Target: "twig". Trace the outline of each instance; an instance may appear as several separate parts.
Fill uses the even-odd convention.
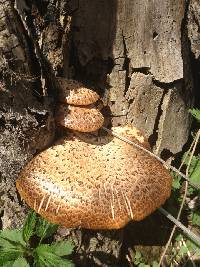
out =
[[[200,245],[200,237],[198,236],[190,230],[179,221],[171,215],[171,214],[161,207],[157,209],[164,215],[172,222],[183,231],[185,235],[195,242],[199,247]]]
[[[131,251],[132,253],[131,249],[128,249],[128,253],[130,253],[126,255],[126,257],[128,261],[130,266],[133,267],[134,267],[133,262],[132,264],[133,260],[132,255]]]
[[[193,183],[189,181],[189,177],[181,172],[176,168],[170,165],[167,165],[165,161],[158,156],[153,153],[147,149],[146,149],[140,145],[136,143],[131,141],[125,137],[119,135],[113,131],[105,127],[102,127],[103,130],[125,142],[130,144],[142,150],[158,160],[159,161],[167,168],[168,168],[175,172],[187,181],[188,181],[191,186],[199,190],[200,190],[200,186]]]
[[[193,260],[192,259],[194,256],[199,250],[197,247],[192,253],[191,255],[190,253],[190,258],[187,259],[182,267],[185,267],[189,260]]]
[[[199,138],[199,132],[198,132],[189,149],[186,156],[184,158],[181,164],[180,168],[181,168],[185,161],[191,150],[192,148],[192,150],[187,167],[186,171],[186,175],[188,176],[189,168],[191,164],[192,158],[194,154]],[[176,225],[174,225],[167,243],[163,252],[160,259],[159,264],[158,266],[160,267],[167,251],[171,242],[176,229]],[[188,188],[188,181],[186,181],[185,186],[184,194],[179,211],[176,219],[179,221],[183,208],[187,194]]]
[[[181,242],[183,246],[187,248],[187,250],[188,260],[189,258],[191,262],[193,266],[193,267],[197,267],[195,263],[192,259],[192,256],[188,248],[184,239],[182,239]]]
[[[186,171],[186,175],[188,175],[189,168],[191,163],[192,157],[196,148],[199,139],[199,135],[197,134],[190,147],[179,168],[180,169],[184,163],[191,150],[192,149],[192,152],[189,159],[188,165]],[[171,242],[173,237],[176,230],[176,225],[174,225],[164,250],[160,258],[160,260],[158,266],[159,267],[160,267]],[[179,211],[176,219],[179,220],[181,215],[182,210],[184,205],[187,194],[188,186],[188,181],[186,181],[185,186],[184,194]],[[193,147],[193,150],[192,148]]]

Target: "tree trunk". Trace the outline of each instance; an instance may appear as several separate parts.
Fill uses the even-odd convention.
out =
[[[20,169],[38,152],[52,144],[56,131],[53,115],[56,104],[56,94],[55,83],[56,77],[60,76],[79,80],[97,89],[108,106],[110,110],[108,114],[113,125],[122,125],[130,123],[143,131],[148,138],[154,152],[166,159],[180,152],[189,137],[191,121],[188,111],[198,96],[193,87],[198,85],[200,80],[199,73],[200,67],[199,58],[200,52],[199,35],[200,15],[198,11],[200,7],[199,1],[169,0],[164,1],[132,0],[75,0],[71,1],[63,0],[28,1],[22,0],[0,0],[0,36],[1,40],[0,49],[1,72],[0,105],[0,141],[1,183],[0,187],[1,195],[1,214],[2,228],[14,227],[22,223],[26,207],[20,200],[15,190],[15,180]],[[156,229],[163,219],[156,213],[140,224],[131,224],[122,230],[114,231],[97,231],[60,229],[58,236],[71,237],[75,240],[77,253],[76,262],[81,266],[119,266],[121,258],[125,258],[128,248],[135,244],[150,244],[142,240],[142,236],[136,233],[135,229],[140,229],[143,225],[142,232],[149,231],[149,225]],[[149,236],[154,245],[163,244],[154,237]],[[123,237],[130,239],[123,241]],[[198,69],[191,68],[196,65]]]

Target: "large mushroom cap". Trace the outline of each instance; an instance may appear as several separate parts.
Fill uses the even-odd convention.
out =
[[[57,78],[58,83],[60,88],[59,89],[59,100],[62,102],[67,103],[73,105],[89,105],[96,102],[99,98],[99,96],[97,93],[90,89],[85,87],[83,84],[75,80],[70,80],[63,78]]]
[[[80,227],[92,229],[113,229],[122,227],[127,224],[130,220],[141,220],[147,216],[164,203],[166,199],[170,196],[172,179],[170,174],[162,165],[162,164],[148,154],[116,138],[109,135],[98,137],[88,137],[88,134],[83,135],[83,139],[73,134],[60,140],[53,146],[36,156],[24,169],[17,180],[17,188],[21,196],[27,203],[32,208],[51,222],[63,225],[67,227]],[[117,127],[112,130],[148,147],[146,141],[142,136],[138,130],[134,129]]]

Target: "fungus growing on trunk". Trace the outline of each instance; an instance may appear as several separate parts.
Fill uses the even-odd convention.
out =
[[[102,126],[104,122],[104,118],[100,111],[96,108],[92,106],[70,106],[60,105],[56,115],[56,120],[60,125],[76,131],[85,132],[90,132],[95,131],[102,127]]]
[[[56,113],[56,120],[59,125],[78,131],[83,132],[90,132],[95,131],[102,127],[104,122],[104,118],[100,111],[95,107],[94,103],[99,99],[99,95],[91,89],[87,88],[81,83],[77,81],[73,80],[67,80],[63,78],[58,79],[59,86],[59,101],[66,104],[59,105],[58,109]],[[66,102],[68,105],[67,107]]]
[[[92,229],[113,229],[122,227],[132,220],[138,221],[143,219],[164,203],[166,199],[170,196],[172,178],[168,171],[163,167],[161,163],[146,153],[116,138],[109,135],[97,137],[81,134],[83,135],[78,137],[73,133],[68,136],[58,141],[51,147],[37,155],[24,169],[21,173],[17,181],[17,188],[20,194],[30,207],[51,222],[63,225],[67,227],[80,227]],[[135,129],[117,127],[112,130],[130,139],[135,141]],[[144,140],[145,147],[148,147]]]
[[[72,105],[80,106],[85,105],[83,106],[89,105],[96,102],[99,98],[99,95],[94,91],[86,87],[81,83],[75,80],[68,80],[64,78],[58,78],[57,80],[59,87],[59,101],[63,103],[66,103]]]
[[[77,227],[81,227],[91,229],[115,229],[120,228],[127,224],[130,220],[140,221],[161,206],[170,195],[171,189],[172,178],[170,174],[159,161],[152,157],[147,153],[123,141],[118,138],[101,131],[98,136],[90,133],[81,133],[71,132],[65,137],[60,139],[52,146],[39,154],[29,162],[21,172],[16,182],[17,188],[21,196],[29,206],[44,217],[51,222],[63,225],[70,228]],[[103,123],[103,117],[99,111],[93,107],[84,106],[84,107],[69,106],[70,112],[61,105],[57,114],[57,121],[63,125],[76,130],[87,132],[101,127]],[[140,131],[133,127],[125,127],[116,127],[112,130],[122,136],[141,145],[147,149],[151,149],[148,143]],[[86,92],[84,87],[82,91],[77,89],[78,95],[79,106],[81,97],[85,98],[83,91]],[[76,94],[67,92],[72,96]],[[91,91],[89,94],[91,100]],[[75,103],[73,99],[71,103]]]

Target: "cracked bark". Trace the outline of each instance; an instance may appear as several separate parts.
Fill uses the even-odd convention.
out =
[[[53,116],[53,108],[56,103],[55,76],[61,76],[78,79],[97,89],[107,103],[110,110],[108,114],[113,125],[118,125],[130,123],[142,130],[149,139],[155,152],[160,155],[173,155],[181,151],[188,138],[191,120],[187,110],[193,105],[194,97],[193,88],[199,84],[200,79],[198,75],[199,66],[199,4],[197,0],[186,1],[182,0],[155,1],[89,0],[70,1],[64,0],[44,1],[0,0],[0,35],[1,43],[0,47],[1,75],[0,103],[1,189],[1,219],[3,228],[19,226],[23,219],[25,208],[19,200],[15,192],[14,181],[20,169],[34,154],[50,144],[53,140],[55,131]],[[140,224],[131,224],[123,230],[110,232],[60,229],[57,238],[73,238],[77,246],[77,254],[76,261],[78,266],[120,266],[120,261],[126,254],[129,247],[138,242],[148,244],[147,239],[143,242],[139,232],[148,233],[151,224],[154,233],[159,234],[159,225],[162,220],[156,213],[156,221],[151,217]],[[150,236],[155,245],[164,243]],[[130,239],[123,242],[123,235]],[[191,66],[196,67],[191,74]],[[143,225],[143,230],[135,231]]]
[[[0,106],[0,163],[1,169],[0,176],[1,182],[0,186],[1,196],[1,220],[3,228],[19,225],[24,215],[15,190],[15,178],[20,169],[31,157],[35,153],[48,145],[53,140],[54,130],[53,116],[47,102],[41,102],[39,95],[42,90],[40,81],[37,77],[39,74],[38,67],[34,55],[31,51],[30,42],[16,11],[12,3],[8,1],[0,1],[0,73],[1,80],[0,87],[0,97],[1,101]]]

